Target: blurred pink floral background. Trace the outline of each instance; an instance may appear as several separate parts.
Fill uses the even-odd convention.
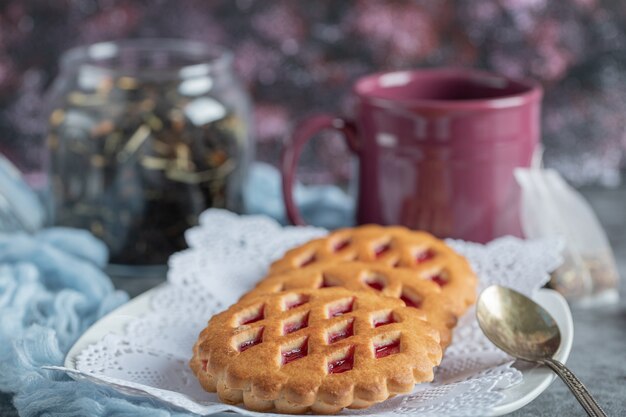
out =
[[[245,0],[3,0],[0,4],[0,150],[35,179],[42,168],[45,91],[56,74],[59,55],[72,46],[106,40],[141,37],[178,37],[225,45],[235,51],[237,70],[255,100],[257,159],[277,163],[281,144],[293,123],[311,113],[323,111],[349,112],[349,85],[362,74],[381,70],[445,65],[481,67],[515,77],[531,77],[540,80],[546,89],[543,123],[546,165],[557,168],[577,185],[589,183],[617,185],[626,142],[626,4],[620,1],[582,0],[419,0],[415,1]],[[346,182],[350,175],[349,155],[338,138],[332,137],[309,148],[301,174],[306,183]]]

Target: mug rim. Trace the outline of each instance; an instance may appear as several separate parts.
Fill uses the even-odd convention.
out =
[[[440,67],[438,68],[424,68],[378,72],[363,76],[357,79],[352,88],[353,93],[363,100],[382,107],[391,107],[395,106],[442,109],[496,109],[517,107],[539,101],[543,95],[543,89],[537,81],[526,79],[515,79],[496,73],[472,68],[458,67]],[[434,79],[457,78],[470,81],[478,78],[495,82],[503,82],[512,83],[520,87],[523,91],[517,93],[485,98],[465,99],[402,98],[394,98],[384,97],[373,93],[372,88],[368,86],[384,77],[393,78],[413,78],[417,76]],[[412,81],[406,80],[406,84]]]

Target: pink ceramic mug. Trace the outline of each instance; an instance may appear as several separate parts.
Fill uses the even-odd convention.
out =
[[[529,165],[540,135],[540,111],[542,92],[540,86],[532,82],[512,80],[498,75],[470,69],[425,69],[375,74],[358,79],[353,89],[356,100],[355,117],[351,121],[332,115],[319,115],[308,119],[297,128],[291,142],[286,146],[282,161],[283,193],[289,219],[296,224],[305,224],[293,200],[292,191],[297,162],[304,144],[321,129],[334,129],[342,132],[351,150],[358,156],[360,164],[357,223],[399,224],[415,229],[427,230],[438,236],[485,242],[502,235],[520,235],[519,212],[519,191],[513,176],[513,169]]]

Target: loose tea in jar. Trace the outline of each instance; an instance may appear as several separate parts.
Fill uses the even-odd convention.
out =
[[[207,208],[214,207],[240,211],[242,184],[253,153],[253,143],[250,136],[250,101],[233,73],[231,53],[197,43],[179,40],[137,40],[96,44],[71,50],[62,59],[61,73],[51,89],[48,143],[54,224],[87,229],[104,240],[111,250],[111,263],[123,265],[163,265],[172,253],[185,248],[184,231],[197,223],[198,215]]]

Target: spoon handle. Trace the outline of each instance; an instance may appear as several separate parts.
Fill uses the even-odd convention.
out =
[[[590,417],[607,417],[606,414],[598,404],[584,385],[567,367],[557,360],[551,358],[541,361],[543,365],[547,366],[555,372],[564,382],[570,389],[578,401],[583,407]]]

